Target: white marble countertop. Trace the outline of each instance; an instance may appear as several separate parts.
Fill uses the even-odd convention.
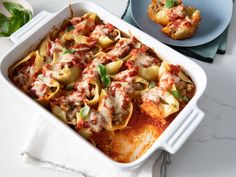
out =
[[[167,177],[236,177],[236,171],[236,100],[236,35],[234,34],[236,29],[236,10],[235,12],[230,27],[226,54],[217,56],[213,64],[209,64],[193,60],[203,67],[207,74],[208,78],[208,85],[205,93],[199,102],[199,106],[206,114],[205,119],[183,146],[176,154],[171,156],[173,162],[168,166]],[[77,176],[77,175],[39,168],[29,167],[22,163],[20,155],[21,148],[25,141],[33,114],[32,110],[28,109],[28,106],[16,98],[0,80],[0,115],[1,120],[0,127],[0,177],[9,177],[20,176],[29,177],[33,176],[36,177],[49,176],[54,177]],[[69,2],[66,0],[54,0],[46,1],[28,0],[33,7],[36,14],[42,10],[54,11],[58,10]],[[117,16],[121,16],[126,5],[126,0],[122,1],[116,0],[112,1],[108,0],[93,0],[109,9]],[[0,39],[0,59],[13,46],[12,42]]]

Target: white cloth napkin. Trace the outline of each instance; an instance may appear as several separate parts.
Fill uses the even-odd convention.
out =
[[[165,176],[165,167],[168,160],[168,154],[165,152],[153,154],[142,166],[136,169],[131,169],[127,170],[121,169],[109,164],[107,164],[98,158],[93,156],[92,157],[92,153],[86,151],[82,151],[77,143],[70,138],[67,134],[50,122],[45,118],[38,116],[37,115],[29,133],[29,137],[25,144],[25,145],[21,154],[25,163],[31,165],[42,167],[50,168],[69,172],[73,172],[79,174],[84,177],[158,177]],[[156,169],[155,170],[158,174],[153,175],[153,168],[154,164]]]

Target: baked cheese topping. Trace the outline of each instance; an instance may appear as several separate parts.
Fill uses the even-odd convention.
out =
[[[17,62],[9,68],[9,77],[16,86],[27,94],[92,143],[113,159],[122,162],[129,162],[138,158],[147,150],[170,123],[178,112],[184,107],[194,94],[195,86],[191,80],[181,69],[180,65],[173,65],[166,61],[160,59],[152,49],[142,43],[133,36],[131,37],[125,35],[111,24],[102,22],[95,13],[88,13],[80,17],[74,17],[64,21],[61,27],[57,30],[52,31],[41,43],[38,48],[23,59]],[[131,143],[142,141],[132,141],[137,137],[141,136],[145,132],[153,132],[152,141],[141,148],[137,145],[129,146],[135,148],[127,153],[123,148],[126,145],[118,143],[120,138],[127,138],[122,142],[127,142]],[[176,10],[177,15],[181,15],[181,10]],[[138,155],[134,155],[135,152],[141,153]]]

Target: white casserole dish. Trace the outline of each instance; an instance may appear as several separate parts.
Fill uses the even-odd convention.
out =
[[[140,165],[157,150],[163,149],[174,155],[203,119],[204,114],[197,106],[197,101],[203,93],[206,87],[207,80],[205,72],[201,68],[201,67],[181,54],[172,49],[136,28],[111,14],[111,13],[96,4],[89,2],[82,2],[84,1],[74,3],[64,8],[56,13],[51,13],[44,11],[40,13],[18,31],[9,38],[15,43],[15,47],[5,56],[4,56],[0,65],[1,74],[0,75],[6,84],[12,89],[14,93],[21,97],[25,102],[42,115],[57,126],[61,127],[62,131],[64,130],[70,136],[74,137],[75,141],[79,141],[81,150],[89,151],[96,156],[98,156],[108,162],[123,168],[128,168]],[[18,89],[8,78],[8,68],[14,63],[35,48],[40,41],[46,36],[53,26],[60,26],[63,20],[71,17],[70,6],[73,11],[75,16],[81,15],[88,11],[96,12],[100,18],[105,21],[112,24],[125,33],[131,33],[139,40],[148,46],[154,49],[154,50],[160,58],[167,60],[174,64],[179,64],[192,79],[196,86],[196,92],[194,96],[184,109],[183,109],[152,146],[138,159],[129,163],[121,163],[114,161],[84,139],[77,133],[62,122],[51,113],[44,108]]]

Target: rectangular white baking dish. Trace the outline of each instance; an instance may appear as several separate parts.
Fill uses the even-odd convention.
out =
[[[206,75],[199,65],[190,60],[186,57],[148,35],[122,20],[116,17],[110,12],[95,4],[90,2],[85,1],[73,3],[56,13],[51,13],[43,11],[36,16],[28,23],[10,37],[10,38],[15,44],[14,48],[5,56],[4,56],[0,65],[1,70],[0,75],[3,80],[16,95],[20,97],[30,106],[53,123],[58,126],[70,136],[74,137],[75,141],[79,141],[81,150],[88,151],[110,163],[112,163],[117,166],[124,168],[136,167],[142,163],[157,150],[163,149],[173,154],[178,150],[203,119],[204,114],[197,106],[197,101],[203,93],[206,87],[207,81]],[[53,26],[60,26],[63,20],[69,18],[71,15],[70,7],[74,11],[74,16],[81,15],[88,11],[96,12],[100,18],[107,22],[112,24],[125,33],[130,33],[135,36],[139,40],[148,46],[154,49],[160,58],[170,61],[171,63],[178,64],[188,73],[193,80],[196,86],[196,92],[194,96],[188,104],[179,114],[157,140],[150,149],[146,152],[138,159],[129,163],[121,163],[114,161],[84,139],[78,134],[62,122],[52,114],[25,94],[12,84],[8,77],[8,67],[34,49],[39,42],[44,38]]]

